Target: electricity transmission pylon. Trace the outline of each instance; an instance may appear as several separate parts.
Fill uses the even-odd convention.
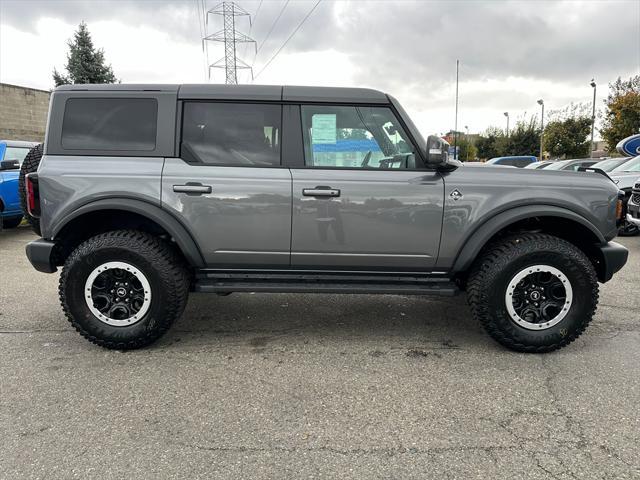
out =
[[[234,2],[228,1],[224,1],[206,12],[206,20],[205,25],[208,26],[208,21],[209,15],[221,15],[223,18],[223,30],[207,35],[203,38],[203,49],[205,41],[224,42],[225,56],[213,63],[208,65],[208,73],[210,78],[211,68],[224,68],[225,72],[226,84],[237,84],[237,69],[249,69],[253,80],[253,72],[252,67],[242,60],[237,57],[236,46],[237,43],[254,43],[255,48],[258,49],[255,40],[240,32],[236,31],[235,23],[235,18],[241,16],[249,16],[249,21],[251,25],[251,18],[249,13]]]

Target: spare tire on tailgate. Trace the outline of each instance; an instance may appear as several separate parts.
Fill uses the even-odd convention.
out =
[[[25,184],[25,176],[30,173],[36,172],[43,154],[43,144],[38,144],[29,151],[22,163],[19,176],[19,193],[22,210],[25,218],[27,219],[33,230],[36,234],[41,235],[39,219],[31,216],[28,212]]]

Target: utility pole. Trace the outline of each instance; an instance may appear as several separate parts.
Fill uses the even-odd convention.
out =
[[[539,99],[537,102],[541,107],[541,125],[540,146],[540,154],[539,161],[542,162],[543,160],[543,146],[544,124],[544,103],[543,99]]]
[[[593,96],[592,115],[591,138],[591,151],[592,152],[595,151],[594,138],[595,114],[596,96],[596,83],[593,77],[590,83],[590,84],[593,89]],[[590,153],[590,157],[592,157],[594,153]]]
[[[509,135],[509,114],[508,112],[504,112],[504,116],[506,117],[506,136],[508,139]]]
[[[455,115],[454,138],[454,159],[457,159],[458,154],[457,143],[458,134],[457,130],[458,112],[458,104],[459,70],[459,60],[456,60],[456,85],[455,108]]]
[[[224,1],[206,12],[206,26],[208,26],[208,19],[210,14],[215,15],[221,15],[223,18],[223,29],[207,36],[206,31],[203,40],[203,50],[205,41],[224,42],[225,56],[213,63],[208,65],[209,79],[210,77],[210,68],[225,68],[225,84],[237,84],[237,69],[250,69],[253,79],[253,72],[252,67],[242,60],[237,57],[236,43],[252,43],[256,44],[255,40],[240,32],[236,31],[235,18],[241,16],[249,16],[249,21],[251,26],[251,21],[250,14],[245,10],[234,2],[230,1]]]

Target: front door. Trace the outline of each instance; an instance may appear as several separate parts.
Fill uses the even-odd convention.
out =
[[[183,106],[183,120],[180,158],[165,158],[162,180],[162,206],[175,215],[192,233],[209,267],[265,267],[288,268],[290,261],[291,216],[292,200],[290,170],[280,165],[281,126],[281,105],[214,102],[185,102]]]
[[[298,268],[387,269],[427,271],[434,267],[438,252],[443,211],[444,182],[438,172],[422,169],[417,163],[416,149],[391,110],[385,107],[341,106],[309,106],[301,106],[305,168],[292,168],[293,188],[293,209],[291,255],[291,265]]]

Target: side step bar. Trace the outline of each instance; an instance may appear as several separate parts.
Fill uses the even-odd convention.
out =
[[[196,274],[194,292],[213,293],[252,292],[287,293],[338,293],[371,294],[426,295],[453,296],[460,292],[458,287],[446,278],[426,275],[404,274],[353,273],[349,272],[315,273],[277,272],[226,271],[202,270]]]

